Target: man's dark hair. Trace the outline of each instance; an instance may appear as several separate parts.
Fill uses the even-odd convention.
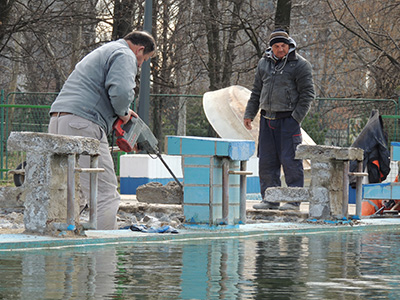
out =
[[[128,40],[135,45],[140,45],[145,47],[143,53],[146,54],[153,52],[156,49],[156,45],[154,37],[149,33],[145,31],[133,31],[129,33],[123,39]]]

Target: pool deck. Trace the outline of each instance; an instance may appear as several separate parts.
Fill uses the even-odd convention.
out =
[[[79,237],[66,233],[61,232],[59,236],[46,236],[21,233],[17,234],[0,234],[0,252],[9,251],[21,251],[47,249],[57,249],[81,247],[146,243],[180,243],[197,240],[208,239],[217,239],[244,238],[274,235],[280,235],[309,234],[335,232],[376,231],[376,232],[389,230],[400,229],[400,218],[378,218],[376,219],[364,219],[347,224],[337,223],[312,222],[288,223],[289,222],[247,224],[243,225],[210,227],[202,226],[194,226],[183,229],[179,229],[177,234],[171,233],[147,233],[132,231],[128,229],[104,231],[98,230],[89,230],[85,232],[86,236]]]
[[[9,251],[18,251],[48,249],[57,249],[121,244],[154,243],[182,243],[188,241],[207,239],[213,239],[246,238],[259,236],[278,235],[309,234],[333,232],[370,231],[378,231],[400,229],[400,217],[382,217],[343,222],[315,221],[289,222],[267,222],[261,220],[251,224],[224,226],[187,225],[184,229],[178,229],[178,233],[149,233],[134,231],[129,229],[111,230],[85,230],[85,236],[78,236],[70,232],[61,232],[56,236],[48,236],[22,233],[0,234],[0,252]],[[128,210],[137,206],[138,202],[135,197],[124,195],[119,208]],[[247,200],[247,214],[273,214],[274,211],[253,210],[253,205],[260,201]],[[157,210],[174,211],[181,210],[181,205],[153,205]],[[299,215],[308,216],[308,203],[301,203]],[[354,215],[355,205],[349,204],[349,214]],[[279,210],[274,212],[278,214]]]

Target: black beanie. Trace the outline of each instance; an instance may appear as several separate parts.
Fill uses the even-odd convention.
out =
[[[270,38],[269,45],[271,46],[276,43],[285,43],[289,45],[290,43],[289,36],[287,32],[285,30],[281,29],[276,29],[271,33]]]

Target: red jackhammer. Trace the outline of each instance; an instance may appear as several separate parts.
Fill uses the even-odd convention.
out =
[[[158,146],[158,141],[150,129],[143,120],[139,117],[132,117],[125,125],[121,119],[117,119],[114,125],[115,134],[117,138],[116,143],[121,150],[125,152],[132,152],[136,143],[139,150],[143,150],[150,154],[155,154],[161,161],[177,183],[182,189],[182,185],[180,182],[166,163],[162,157],[159,151]]]

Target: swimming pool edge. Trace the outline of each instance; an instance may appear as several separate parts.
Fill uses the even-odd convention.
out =
[[[106,231],[92,230],[86,231],[86,237],[74,237],[48,236],[34,235],[22,233],[18,234],[0,234],[0,251],[19,251],[37,249],[58,249],[74,247],[85,247],[118,244],[145,243],[160,243],[183,242],[206,239],[225,238],[223,239],[236,238],[247,238],[259,236],[280,235],[318,234],[335,232],[339,233],[346,232],[369,231],[400,230],[400,219],[388,219],[366,219],[354,224],[318,224],[305,222],[303,223],[260,223],[256,224],[240,225],[236,227],[222,227],[209,229],[205,228],[198,229],[192,228],[180,230],[178,234],[170,233],[150,233],[136,232],[129,230],[118,230]]]

